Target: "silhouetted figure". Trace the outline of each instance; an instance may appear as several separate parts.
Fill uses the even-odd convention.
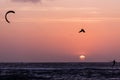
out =
[[[78,32],[81,33],[81,32],[85,33],[85,31],[86,30],[82,29]]]
[[[116,61],[114,59],[112,63],[112,68],[116,65]]]

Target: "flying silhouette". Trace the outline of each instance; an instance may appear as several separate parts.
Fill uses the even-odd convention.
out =
[[[78,32],[81,33],[81,32],[85,33],[85,31],[86,30],[82,29]]]
[[[6,22],[10,23],[10,22],[7,17],[8,14],[10,13],[14,13],[15,15],[15,11],[9,10],[11,11],[7,11],[5,15],[5,18]]]

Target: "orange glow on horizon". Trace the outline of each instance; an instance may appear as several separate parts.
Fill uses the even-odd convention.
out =
[[[80,60],[85,60],[86,56],[82,55],[80,55]]]

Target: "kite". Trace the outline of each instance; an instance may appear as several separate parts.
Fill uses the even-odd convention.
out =
[[[86,30],[82,29],[78,32],[81,33],[81,32],[85,33],[85,31]]]
[[[7,11],[5,15],[5,18],[6,22],[10,23],[10,22],[7,17],[8,14],[10,13],[14,13],[15,15],[15,11],[9,10],[11,11]]]

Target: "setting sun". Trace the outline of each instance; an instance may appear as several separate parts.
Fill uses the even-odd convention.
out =
[[[80,60],[85,60],[86,57],[84,55],[80,55]]]

